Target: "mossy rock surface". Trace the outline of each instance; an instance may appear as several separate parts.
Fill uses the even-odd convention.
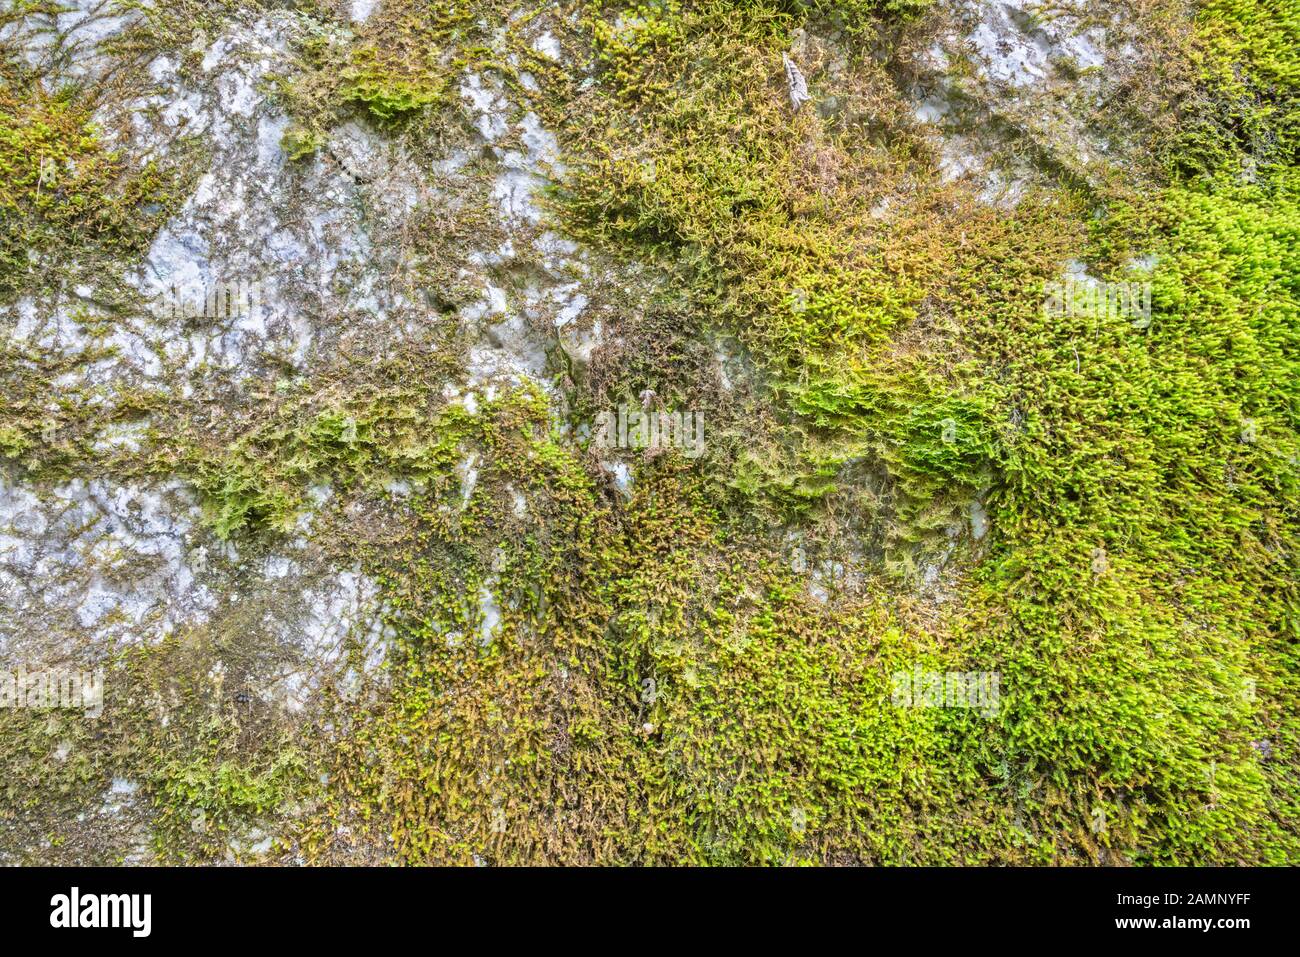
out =
[[[0,716],[0,863],[555,864],[1299,864],[1300,414],[1300,19],[1285,5],[1246,0],[1032,5],[934,0],[632,2],[20,2],[0,13]]]

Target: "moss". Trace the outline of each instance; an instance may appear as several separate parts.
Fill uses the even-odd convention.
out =
[[[244,716],[199,680],[233,641],[215,625],[116,660],[130,699],[108,715],[110,733],[62,772],[36,767],[55,735],[25,715],[0,730],[6,765],[20,769],[1,808],[31,833],[49,830],[30,796],[47,791],[71,808],[124,767],[143,784],[161,857],[208,861],[268,816],[284,825],[277,854],[333,863],[366,855],[409,863],[787,864],[1289,863],[1296,861],[1297,420],[1297,184],[1290,149],[1288,19],[1243,2],[1205,4],[1183,55],[1196,84],[1156,88],[1188,113],[1187,133],[1201,145],[1160,189],[1122,190],[1057,171],[1013,211],[991,209],[937,178],[892,64],[875,63],[871,49],[925,37],[900,22],[922,4],[577,4],[577,24],[551,23],[594,79],[586,88],[530,56],[518,35],[503,44],[546,83],[530,103],[559,128],[572,174],[551,199],[568,230],[607,256],[634,260],[666,290],[621,319],[622,357],[556,377],[561,396],[526,387],[481,399],[474,411],[442,394],[459,372],[459,338],[343,360],[283,388],[256,382],[239,394],[148,405],[156,414],[152,445],[113,474],[182,475],[198,488],[211,529],[252,552],[292,530],[376,582],[391,653],[363,697],[328,696],[310,721]],[[323,27],[285,94],[298,119],[293,148],[304,156],[345,109],[360,108],[419,147],[447,132],[440,110],[462,69],[492,60],[471,14],[402,4],[338,43]],[[573,426],[591,410],[638,395],[648,384],[670,402],[709,399],[709,452],[699,460],[637,452],[631,494],[615,492]],[[0,449],[45,477],[88,465],[82,445],[100,419],[59,410],[61,455],[40,450],[49,357],[14,354]],[[1043,288],[1077,258],[1102,280],[1151,279],[1153,318],[1046,314]],[[895,706],[893,676],[916,669],[999,674],[1002,700],[994,711]],[[806,61],[811,93],[845,99],[842,111],[791,110],[782,61],[798,28],[831,53]],[[421,221],[441,303],[461,300],[440,224]],[[722,342],[747,372],[730,391],[701,385]],[[979,500],[992,530],[976,542],[963,515]],[[1269,158],[1257,183],[1232,175],[1245,155]],[[1135,274],[1129,260],[1154,253],[1155,265]],[[169,711],[165,733],[141,705]],[[815,557],[791,562],[790,540]]]
[[[347,798],[335,813],[373,819],[408,862],[970,863],[1287,861],[1295,858],[1290,769],[1266,765],[1250,741],[1288,739],[1289,653],[1295,603],[1283,556],[1292,553],[1292,359],[1291,194],[1170,192],[1138,210],[1115,204],[1096,228],[1076,196],[1036,197],[1007,218],[936,188],[911,203],[887,234],[871,221],[878,194],[855,195],[801,176],[810,155],[860,182],[851,140],[784,111],[777,64],[788,19],[767,8],[707,15],[671,4],[637,9],[623,22],[603,11],[589,25],[602,75],[577,116],[624,117],[605,129],[577,123],[566,131],[584,147],[562,206],[582,236],[650,258],[685,279],[696,323],[736,334],[769,374],[785,441],[755,446],[716,472],[643,462],[631,502],[615,509],[583,475],[572,453],[534,431],[523,456],[485,445],[495,478],[551,490],[535,535],[511,530],[493,567],[471,537],[413,532],[422,552],[436,539],[455,556],[384,574],[404,652],[393,693],[337,756]],[[864,461],[881,477],[892,521],[876,596],[818,607],[745,518],[767,496],[807,522],[858,490]],[[1147,332],[1118,317],[1061,321],[1042,310],[1044,284],[1077,255],[1119,278],[1126,253],[1155,247],[1156,318]],[[985,488],[997,535],[985,559],[956,572],[957,604],[937,613],[888,581],[886,567],[917,562],[913,544],[951,524],[955,509]],[[888,707],[890,674],[916,667],[1000,673],[1004,699],[998,714]],[[869,160],[899,178],[917,157],[900,123],[893,147]],[[474,596],[487,586],[503,604],[502,629],[483,641]],[[1240,448],[1241,418],[1263,423],[1276,449]],[[1241,696],[1254,680],[1268,705]]]
[[[979,720],[948,720],[937,745],[970,793],[1005,787],[1034,859],[1287,860],[1296,852],[1283,807],[1291,805],[1288,783],[1275,791],[1249,742],[1282,731],[1240,698],[1252,652],[1293,628],[1292,593],[1281,564],[1242,557],[1242,535],[1267,535],[1272,556],[1291,554],[1294,517],[1287,508],[1295,422],[1260,412],[1293,407],[1285,377],[1293,377],[1288,252],[1295,217],[1288,187],[1270,194],[1173,192],[1131,214],[1116,203],[1092,248],[1121,279],[1118,236],[1132,223],[1127,242],[1183,251],[1154,273],[1158,317],[1148,337],[1123,321],[1063,323],[1042,312],[1043,286],[1066,259],[1086,251],[1083,209],[1067,195],[1055,205],[1030,200],[1009,220],[913,202],[889,240],[843,195],[833,206],[801,188],[800,162],[824,143],[832,169],[853,141],[823,139],[815,123],[784,111],[777,68],[783,24],[759,11],[730,20],[661,7],[658,23],[628,32],[596,23],[594,37],[609,65],[602,79],[630,122],[584,135],[605,144],[575,184],[569,210],[597,238],[693,263],[696,302],[741,337],[770,368],[804,435],[800,478],[781,478],[771,464],[741,470],[744,491],[799,489],[831,497],[843,467],[865,455],[881,464],[893,483],[900,547],[928,525],[943,498],[989,485],[999,540],[980,572],[969,624],[952,624],[952,641],[1002,676],[1010,702],[992,739]],[[1242,461],[1239,423],[1262,414],[1280,446],[1266,456],[1268,480]],[[1257,669],[1280,694],[1288,655],[1274,643]],[[922,314],[952,317],[960,335],[919,337],[912,331]],[[1097,839],[1086,822],[1099,802],[1112,809],[1113,830]],[[946,340],[965,361],[946,363],[923,351]],[[960,243],[920,242],[936,227]],[[884,167],[906,163],[910,150],[896,148]],[[855,263],[863,246],[885,267]],[[1213,798],[1204,798],[1210,763],[1215,777]],[[613,103],[590,110],[603,117],[619,111]]]
[[[207,676],[219,655],[231,650],[228,638],[205,642],[199,634],[176,635],[152,647],[108,649],[101,663],[104,695],[102,713],[93,719],[68,710],[0,709],[0,753],[11,772],[0,794],[0,819],[6,822],[5,854],[40,845],[43,862],[111,865],[152,859],[165,863],[200,863],[227,858],[232,844],[295,803],[310,802],[316,782],[307,776],[311,753],[287,728],[221,695]]]
[[[299,161],[316,153],[325,143],[324,135],[316,131],[293,127],[289,127],[282,138],[281,145],[289,159],[293,161]]]
[[[0,199],[4,227],[0,227],[0,294],[9,297],[32,282],[31,273],[71,256],[74,249],[83,256],[90,252],[128,256],[139,250],[157,228],[172,184],[153,162],[137,166],[105,144],[91,121],[92,103],[69,88],[50,93],[28,86],[36,81],[10,62],[0,68],[0,173],[8,185]]]
[[[373,57],[373,53],[367,51],[359,57],[361,62],[345,71],[340,98],[343,103],[354,103],[363,106],[375,120],[381,123],[392,123],[440,102],[443,95],[441,91],[390,75]]]
[[[154,820],[155,847],[165,859],[200,860],[220,857],[227,850],[233,829],[242,824],[245,828],[272,812],[279,812],[305,781],[305,759],[290,743],[271,749],[269,758],[251,760],[245,749],[231,745],[239,741],[237,724],[228,719],[213,719],[200,729],[205,735],[194,749],[180,757],[180,748],[170,747],[171,756],[158,764],[148,784],[159,811]]]
[[[1196,73],[1198,89],[1169,152],[1168,164],[1176,177],[1228,176],[1234,179],[1268,178],[1273,171],[1293,166],[1300,143],[1300,107],[1296,93],[1300,71],[1300,14],[1291,6],[1243,0],[1208,0],[1197,5],[1196,28],[1187,58]]]
[[[179,467],[193,482],[203,498],[206,518],[223,539],[242,529],[288,531],[304,509],[311,487],[333,481],[344,490],[357,485],[374,490],[393,478],[407,478],[445,493],[450,490],[462,440],[474,434],[474,422],[461,407],[447,407],[426,377],[402,381],[400,377],[415,355],[394,356],[354,391],[338,383],[325,394],[302,387],[277,391],[271,412],[264,412],[226,445],[217,434],[206,445],[195,445],[186,436],[194,434],[183,419],[170,425],[167,431],[183,444],[178,449],[169,440],[159,452],[161,468]]]
[[[875,211],[902,180],[918,145],[887,75],[856,59],[889,144],[860,127],[830,129],[809,109],[793,115],[786,97],[781,56],[796,22],[779,10],[762,6],[726,14],[667,5],[639,11],[634,20],[594,15],[590,25],[603,83],[586,95],[581,116],[626,116],[606,130],[577,124],[569,133],[584,146],[564,204],[575,229],[599,243],[613,243],[689,263],[690,294],[711,323],[735,334],[774,379],[774,387],[808,431],[791,433],[796,449],[741,457],[739,486],[800,508],[836,487],[829,478],[841,466],[867,454],[901,480],[904,469],[915,479],[934,459],[922,446],[941,440],[943,415],[934,417],[932,433],[921,436],[909,402],[928,390],[915,384],[917,375],[961,389],[951,372],[931,373],[904,358],[891,358],[890,337],[915,321],[928,289],[956,257],[946,238],[953,226],[932,214],[947,199],[936,189],[885,229]],[[964,424],[960,449],[973,457],[963,468],[972,475],[987,467],[972,459],[989,453],[987,441],[970,441]],[[828,458],[818,433],[835,432],[838,449]],[[950,478],[941,468],[930,477],[933,485]]]
[[[1044,275],[1031,268],[1009,273],[1006,265],[1024,252],[1023,229],[982,250],[1001,271],[996,285],[975,278],[983,294],[962,321],[975,334],[981,361],[1001,373],[988,384],[1007,418],[1001,473],[992,493],[994,526],[1002,530],[996,554],[982,569],[976,647],[1001,668],[1008,701],[1003,717],[1005,760],[1041,777],[1041,805],[1049,830],[1086,818],[1090,803],[1101,801],[1131,830],[1111,834],[1094,853],[1158,862],[1277,861],[1293,859],[1296,842],[1285,813],[1291,786],[1275,775],[1249,742],[1289,734],[1272,709],[1289,709],[1287,634],[1294,630],[1293,584],[1283,556],[1291,553],[1296,529],[1289,502],[1293,478],[1295,325],[1290,259],[1296,220],[1294,192],[1286,187],[1268,195],[1256,188],[1172,190],[1134,216],[1121,213],[1096,232],[1097,247],[1122,262],[1121,233],[1157,252],[1151,326],[1143,331],[1121,317],[1062,320],[1035,308]],[[1244,441],[1242,422],[1267,421],[1267,441]],[[1254,681],[1270,689],[1267,704],[1241,696]]]
[[[355,35],[326,24],[312,24],[296,47],[301,69],[277,80],[277,95],[298,124],[287,135],[292,136],[291,155],[296,159],[309,155],[324,144],[329,128],[352,108],[380,126],[394,130],[435,113],[455,98],[451,87],[466,57],[458,48],[482,32],[469,7],[449,2],[430,4],[388,3],[382,17],[376,17],[359,27]]]

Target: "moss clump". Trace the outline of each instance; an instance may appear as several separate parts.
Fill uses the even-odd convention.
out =
[[[437,104],[443,99],[444,92],[418,81],[414,82],[392,75],[374,56],[373,51],[362,51],[358,56],[361,62],[345,71],[340,96],[341,102],[361,105],[377,122],[388,124],[407,118],[416,112]]]
[[[272,812],[282,811],[290,796],[300,791],[305,781],[305,757],[289,742],[277,742],[252,758],[240,743],[239,724],[228,717],[213,718],[199,728],[200,738],[188,749],[170,743],[168,751],[172,756],[159,762],[147,783],[158,813],[154,821],[156,850],[164,859],[199,860],[219,858],[227,851],[231,837],[239,838],[238,827],[246,828]]]
[[[960,619],[934,628],[981,666],[1002,674],[1006,706],[990,729],[971,715],[942,716],[930,767],[956,791],[985,796],[1019,821],[1011,834],[975,830],[943,838],[947,852],[970,861],[987,852],[1010,860],[1293,861],[1292,776],[1260,744],[1290,737],[1287,637],[1294,631],[1294,453],[1294,194],[1285,173],[1262,192],[1228,186],[1176,188],[1143,207],[1113,203],[1104,227],[1088,237],[1088,192],[1031,198],[1009,217],[970,208],[936,190],[933,205],[914,198],[885,236],[868,215],[878,196],[839,192],[838,177],[808,178],[815,161],[857,187],[869,173],[844,155],[872,156],[871,146],[788,109],[778,69],[789,22],[763,7],[705,21],[666,6],[630,22],[603,15],[592,31],[606,67],[592,115],[626,115],[606,130],[587,129],[569,209],[587,235],[689,266],[697,308],[742,338],[769,370],[805,435],[797,481],[771,484],[831,496],[849,464],[864,457],[883,464],[893,485],[894,509],[905,524],[925,528],[946,496],[987,485],[997,538]],[[1125,280],[1125,257],[1155,250],[1155,318],[1148,333],[1117,316],[1060,320],[1042,309],[1045,284],[1074,256]],[[891,145],[876,161],[886,177],[923,156],[885,114],[877,135]],[[1285,141],[1286,114],[1266,106],[1252,115]],[[1241,440],[1243,421],[1266,426],[1272,448]],[[1242,698],[1242,688],[1268,686],[1269,704]],[[1251,17],[1280,41],[1286,23]],[[1110,816],[1104,836],[1091,827],[1097,807]],[[1290,85],[1282,81],[1268,96],[1286,101]],[[1275,62],[1257,75],[1285,78]]]
[[[834,119],[823,119],[811,105],[795,113],[787,95],[783,57],[801,20],[779,6],[761,5],[723,12],[668,4],[628,12],[593,11],[589,23],[601,80],[568,115],[620,118],[603,126],[572,120],[568,132],[582,146],[563,202],[574,228],[595,243],[617,245],[683,269],[696,313],[709,326],[735,335],[769,377],[795,423],[780,449],[758,436],[748,437],[735,465],[736,489],[801,511],[837,488],[836,473],[864,460],[886,473],[899,490],[898,522],[905,525],[919,513],[906,498],[929,499],[940,489],[958,498],[992,468],[991,424],[979,421],[965,389],[949,334],[932,328],[899,352],[890,340],[915,322],[958,259],[951,192],[927,183],[915,201],[901,206],[886,225],[880,214],[921,173],[914,161],[927,153],[886,70],[863,55],[864,39],[851,41],[845,53],[855,72],[855,85]],[[931,416],[917,402],[937,411],[949,405],[960,412],[960,442],[943,443],[947,413]],[[825,77],[814,68],[831,54],[816,54],[808,79],[815,98]],[[884,29],[879,20],[864,20],[863,32]]]
[[[305,505],[312,486],[332,481],[344,490],[354,487],[378,488],[391,479],[406,478],[450,494],[461,443],[475,421],[462,406],[446,406],[426,379],[400,380],[412,356],[399,356],[376,369],[373,378],[353,392],[342,382],[323,392],[297,388],[276,394],[271,414],[261,413],[244,432],[223,445],[218,434],[209,445],[192,445],[190,428],[177,422],[179,449],[163,448],[161,468],[178,467],[191,478],[202,496],[208,521],[222,538],[244,529],[289,531]]]
[[[1290,4],[1261,3],[1254,0],[1206,0],[1197,6],[1195,29],[1186,57],[1198,85],[1183,108],[1180,126],[1172,141],[1167,163],[1175,177],[1184,178],[1205,175],[1250,180],[1269,177],[1274,171],[1294,166],[1300,140],[1300,13]]]
[[[278,94],[296,121],[285,147],[296,160],[311,154],[325,143],[327,132],[345,110],[357,110],[380,126],[394,129],[433,113],[453,99],[452,85],[466,56],[459,48],[481,31],[468,6],[454,3],[419,4],[406,2],[387,4],[384,16],[372,18],[353,35],[319,25],[308,31],[297,47],[301,70],[278,81]]]
[[[1095,235],[1098,264],[1118,280],[1134,247],[1155,252],[1152,324],[1144,329],[1117,315],[1061,319],[1040,309],[1044,275],[1028,263],[1009,271],[1032,229],[990,236],[981,253],[1001,270],[996,285],[972,275],[979,292],[962,318],[981,362],[1000,371],[987,382],[1012,427],[1002,431],[1003,463],[991,497],[994,527],[1001,530],[994,554],[981,568],[968,639],[981,659],[1002,672],[1005,701],[994,766],[1034,786],[1020,806],[1044,833],[1077,835],[1054,841],[1053,854],[1151,863],[1278,862],[1296,859],[1292,772],[1278,763],[1273,745],[1290,738],[1294,696],[1289,645],[1295,630],[1294,509],[1296,431],[1294,265],[1297,213],[1295,187],[1288,182],[1271,191],[1244,187],[1174,188],[1133,215],[1116,214]],[[1098,807],[1110,822],[1104,835],[1079,825]],[[974,733],[987,749],[991,740],[982,728]]]
[[[102,650],[103,712],[92,717],[70,710],[0,708],[0,754],[10,772],[0,792],[0,815],[6,839],[0,850],[9,862],[24,848],[42,848],[35,862],[110,865],[133,862],[203,863],[226,859],[255,828],[281,816],[296,803],[307,807],[320,783],[308,776],[312,743],[301,740],[288,725],[272,719],[261,703],[241,705],[207,677],[220,658],[237,648],[243,636],[198,633],[171,636],[154,646]],[[254,856],[270,848],[242,852]]]
[[[295,127],[290,127],[282,137],[281,145],[289,159],[293,161],[299,161],[316,153],[325,143],[325,135],[317,131]]]
[[[7,185],[0,197],[0,296],[10,297],[32,281],[32,270],[47,269],[69,258],[75,249],[77,255],[126,256],[138,251],[156,231],[171,182],[152,162],[139,167],[104,143],[91,120],[93,104],[69,87],[48,94],[15,64],[0,62],[0,174]]]

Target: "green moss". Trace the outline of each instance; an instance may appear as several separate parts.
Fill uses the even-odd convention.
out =
[[[248,827],[269,813],[281,811],[305,781],[305,759],[287,742],[251,759],[244,749],[237,747],[239,727],[228,718],[213,718],[199,730],[202,736],[192,750],[159,763],[148,783],[155,804],[160,808],[154,822],[156,850],[164,856],[190,860],[217,858],[225,852],[237,826]]]
[[[350,109],[358,109],[374,123],[393,129],[434,113],[455,98],[450,90],[466,56],[457,47],[481,32],[468,6],[450,2],[430,4],[395,2],[387,4],[383,16],[372,18],[353,35],[318,24],[307,31],[297,50],[301,68],[292,76],[281,77],[277,83],[279,97],[298,124],[291,131],[292,143],[286,147],[294,158],[309,155],[324,144],[329,129]]]
[[[341,102],[362,105],[375,120],[381,123],[392,123],[406,118],[416,112],[439,103],[444,95],[442,90],[406,80],[388,73],[370,54],[361,56],[361,62],[345,71],[340,96]]]
[[[204,498],[205,514],[214,530],[223,538],[245,528],[288,531],[302,511],[312,485],[333,481],[344,490],[357,486],[376,489],[391,478],[407,478],[450,495],[462,443],[476,434],[477,422],[462,407],[448,407],[432,393],[432,383],[417,379],[405,384],[395,378],[405,366],[401,357],[380,368],[374,383],[338,399],[323,399],[319,393],[301,390],[279,393],[272,413],[261,417],[228,445],[190,446],[179,451],[183,469]]]
[[[1268,177],[1274,170],[1292,167],[1300,144],[1300,57],[1300,13],[1293,5],[1256,2],[1252,0],[1205,0],[1197,7],[1194,46],[1190,56],[1201,84],[1197,96],[1184,118],[1170,151],[1169,166],[1180,177],[1206,175],[1248,179]]]
[[[317,131],[294,127],[290,127],[285,133],[281,141],[281,145],[289,159],[293,161],[299,161],[316,153],[325,143],[325,135]]]
[[[632,15],[592,14],[591,29],[602,80],[579,115],[624,118],[605,127],[571,122],[577,170],[563,199],[573,227],[595,243],[614,244],[684,265],[693,302],[709,324],[735,334],[768,373],[798,424],[780,450],[752,437],[735,466],[733,487],[800,511],[838,487],[832,478],[841,467],[865,457],[926,497],[960,471],[969,485],[988,468],[993,448],[972,415],[961,411],[960,443],[939,447],[947,414],[929,415],[949,404],[964,408],[959,374],[891,355],[891,336],[915,321],[926,296],[955,260],[948,224],[934,215],[943,193],[931,192],[885,228],[875,212],[907,173],[907,160],[919,147],[889,78],[850,46],[854,65],[865,73],[883,136],[856,125],[837,128],[822,121],[811,108],[793,114],[786,93],[782,56],[797,21],[781,10],[763,5],[724,13],[669,4],[639,9]],[[938,385],[957,391],[935,398]]]
[[[7,65],[0,72],[0,173],[7,185],[0,198],[0,295],[10,296],[31,281],[31,272],[71,255],[74,249],[83,257],[89,252],[128,255],[139,250],[157,228],[170,183],[152,162],[137,168],[119,153],[107,148],[91,121],[92,104],[69,88],[49,95],[28,85],[34,81],[15,66]],[[30,259],[35,249],[39,261]]]
[[[771,370],[803,436],[793,479],[764,453],[743,459],[732,485],[808,505],[837,493],[842,469],[866,456],[893,482],[900,546],[986,484],[999,537],[949,641],[1001,676],[1008,703],[994,736],[975,718],[942,716],[930,766],[953,792],[984,795],[1023,823],[1009,833],[948,834],[945,850],[970,860],[989,850],[1016,860],[1019,845],[1036,860],[1218,861],[1294,859],[1290,772],[1267,766],[1252,742],[1291,734],[1276,716],[1289,708],[1287,635],[1294,631],[1294,591],[1283,557],[1294,551],[1295,331],[1293,191],[1175,191],[1131,212],[1118,203],[1092,238],[1092,257],[1122,279],[1120,252],[1162,251],[1154,281],[1157,318],[1147,333],[1116,317],[1065,322],[1042,311],[1044,285],[1069,257],[1089,254],[1079,204],[1028,202],[1007,220],[914,201],[885,237],[864,213],[869,196],[830,201],[805,187],[803,166],[819,153],[853,183],[867,175],[844,155],[858,144],[784,108],[779,65],[785,24],[757,10],[730,19],[664,7],[636,28],[594,25],[610,102],[592,113],[630,115],[607,130],[588,129],[568,210],[594,238],[690,264],[697,307],[738,335]],[[958,335],[903,335],[923,313],[953,316]],[[1268,106],[1252,115],[1284,139],[1288,119]],[[1277,695],[1265,708],[1240,696],[1252,680]],[[1087,822],[1101,804],[1110,809],[1111,831],[1098,837]],[[885,169],[907,163],[906,135],[899,129]],[[1277,445],[1240,439],[1246,421]],[[729,713],[749,714],[753,702],[732,700]],[[1281,81],[1268,96],[1286,101],[1290,83]],[[1284,80],[1275,58],[1262,73]]]

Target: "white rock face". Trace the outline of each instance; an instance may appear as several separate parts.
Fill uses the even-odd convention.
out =
[[[965,5],[977,23],[966,38],[974,51],[979,70],[992,81],[1018,87],[1028,87],[1048,81],[1052,73],[1054,62],[1064,62],[1078,71],[1102,66],[1105,62],[1106,32],[1102,27],[1088,24],[1092,18],[1070,14],[1068,6],[1050,11],[1032,0],[978,0]]]
[[[509,115],[510,105],[499,82],[494,79],[486,81],[478,74],[470,72],[464,79],[460,87],[461,94],[471,107],[476,117],[476,127],[485,141],[491,143],[503,137],[509,130]]]
[[[562,60],[562,52],[559,41],[547,30],[535,38],[532,44],[533,49],[552,60],[558,61]]]
[[[48,653],[92,664],[112,640],[128,644],[154,640],[183,623],[203,622],[216,605],[216,595],[198,579],[203,564],[188,549],[197,517],[197,505],[179,481],[151,489],[77,479],[38,495],[35,490],[0,482],[0,657],[43,659]]]
[[[205,625],[219,632],[240,618],[239,606],[265,606],[262,634],[297,653],[297,663],[287,664],[266,697],[297,710],[338,674],[347,640],[356,638],[362,670],[372,674],[382,663],[391,631],[384,630],[376,583],[355,571],[320,572],[309,551],[272,555],[247,568],[235,548],[213,540],[199,524],[199,510],[192,495],[179,481],[149,488],[76,480],[41,492],[0,482],[0,663],[99,665],[109,647],[154,642],[180,629]]]
[[[479,613],[480,617],[479,632],[479,643],[484,646],[489,645],[501,622],[501,609],[493,593],[493,589],[497,583],[494,578],[480,588],[479,597]]]
[[[1017,154],[1001,128],[1028,128],[1067,167],[1086,177],[1109,162],[1114,147],[1089,126],[1090,106],[1103,100],[1120,75],[1137,67],[1138,48],[1131,18],[1122,11],[1079,2],[1049,6],[1028,0],[958,0],[950,5],[950,26],[916,62],[923,79],[913,92],[917,122],[932,128],[938,150],[938,170],[943,181],[968,181],[983,201],[995,206],[1013,207],[1042,174]],[[971,75],[953,73],[953,63],[968,62]]]
[[[176,58],[162,55],[147,66],[154,88],[138,99],[103,105],[100,119],[107,130],[124,115],[136,151],[161,155],[177,148],[182,136],[198,137],[209,151],[208,165],[178,214],[160,230],[138,268],[121,277],[151,304],[134,316],[115,314],[105,330],[91,331],[84,320],[102,315],[97,288],[78,288],[74,298],[55,304],[21,301],[9,331],[14,340],[70,357],[107,347],[109,354],[86,367],[63,386],[146,384],[179,374],[182,395],[217,371],[249,373],[264,359],[276,356],[306,369],[323,358],[321,332],[305,315],[304,302],[319,301],[345,268],[359,280],[345,285],[347,306],[369,305],[373,282],[366,281],[373,244],[357,210],[358,185],[345,166],[349,161],[399,180],[411,170],[397,151],[368,139],[362,128],[342,128],[335,138],[342,161],[292,170],[279,144],[289,120],[267,102],[263,91],[273,70],[283,68],[293,22],[281,16],[234,27],[213,41],[197,33],[192,49],[201,56],[198,73],[182,71]],[[326,571],[304,547],[247,565],[237,549],[216,540],[203,524],[197,496],[180,480],[146,487],[87,477],[46,488],[0,479],[0,662],[99,665],[111,648],[152,643],[184,629],[249,630],[240,608],[263,606],[249,639],[276,642],[286,649],[282,695],[269,695],[285,707],[302,708],[342,664],[341,647],[352,636],[360,640],[362,666],[373,670],[383,661],[383,627],[376,631],[376,585],[356,573]],[[176,291],[239,282],[260,283],[258,300],[239,314],[178,318],[170,306]],[[108,4],[81,4],[59,24],[84,52],[123,27],[103,13]],[[147,421],[113,424],[96,436],[95,449],[140,449],[147,438]],[[384,229],[386,212],[410,213],[412,192],[398,189],[395,210],[379,207],[374,228]],[[305,210],[291,201],[305,174],[313,200]],[[92,70],[97,59],[87,54],[80,71]]]
[[[65,0],[42,11],[9,22],[0,28],[0,40],[19,42],[28,65],[39,68],[55,68],[63,76],[80,80],[92,79],[104,75],[113,65],[114,60],[99,49],[104,41],[120,34],[131,25],[142,22],[141,11],[127,8],[116,0]]]
[[[457,85],[474,143],[453,144],[431,170],[420,167],[393,137],[357,117],[339,124],[315,156],[291,162],[281,145],[292,120],[266,96],[276,75],[293,73],[292,45],[305,21],[282,11],[236,18],[211,36],[198,29],[187,45],[142,65],[149,87],[126,101],[105,100],[96,118],[135,154],[165,157],[193,142],[201,162],[188,197],[157,233],[138,265],[113,278],[139,293],[140,309],[109,313],[99,305],[103,290],[90,284],[64,300],[19,302],[7,330],[17,341],[64,356],[97,356],[63,385],[172,390],[182,398],[215,388],[234,389],[274,367],[305,378],[336,361],[345,336],[365,336],[379,355],[450,321],[465,332],[463,374],[448,386],[472,415],[481,395],[530,382],[549,389],[556,330],[577,359],[588,362],[602,341],[583,250],[550,230],[539,193],[566,175],[555,134],[494,77],[467,71]],[[94,478],[50,488],[0,483],[0,656],[97,658],[113,645],[155,642],[179,630],[205,628],[216,634],[248,618],[249,639],[292,651],[259,695],[290,712],[305,709],[328,682],[356,686],[359,671],[375,676],[391,639],[377,585],[358,570],[328,568],[304,539],[255,556],[218,541],[204,524],[197,495],[179,480],[140,488]],[[467,256],[459,278],[472,293],[448,316],[432,315],[416,284],[401,281],[406,263],[401,242],[430,210],[454,209],[486,177],[503,242]],[[108,5],[80,2],[56,24],[92,68],[99,45],[139,15],[107,16]],[[93,441],[99,452],[148,451],[149,420],[108,425]],[[335,490],[326,484],[311,489],[296,534],[310,536]],[[472,453],[459,468],[462,504],[470,502],[484,464]],[[499,627],[502,612],[486,588],[480,602],[483,641]],[[252,289],[230,310],[209,310],[205,300],[213,289]],[[539,54],[558,61],[563,54],[555,35],[543,31],[531,41]],[[360,0],[345,7],[354,24],[367,21],[379,4]],[[516,491],[510,511],[521,520],[528,514],[528,499]],[[395,480],[388,487],[395,500],[412,495],[411,484]],[[32,54],[54,56],[60,46],[32,41]],[[619,464],[625,488],[631,471]]]
[[[379,4],[379,0],[350,0],[350,14],[351,18],[354,23],[363,23],[369,19]]]
[[[279,630],[284,640],[299,647],[303,653],[297,661],[284,667],[278,677],[263,692],[263,698],[295,712],[302,711],[330,683],[351,694],[359,685],[362,674],[375,675],[385,660],[389,643],[396,633],[383,622],[383,609],[375,582],[356,570],[329,574],[301,590],[300,614],[280,625]],[[358,673],[347,658],[350,643],[356,640]]]
[[[971,503],[970,510],[970,517],[972,537],[977,541],[982,540],[988,532],[989,519],[983,504],[977,500]]]
[[[631,497],[634,478],[634,474],[630,465],[623,462],[615,462],[611,463],[601,462],[602,466],[610,475],[617,490],[626,497]]]

